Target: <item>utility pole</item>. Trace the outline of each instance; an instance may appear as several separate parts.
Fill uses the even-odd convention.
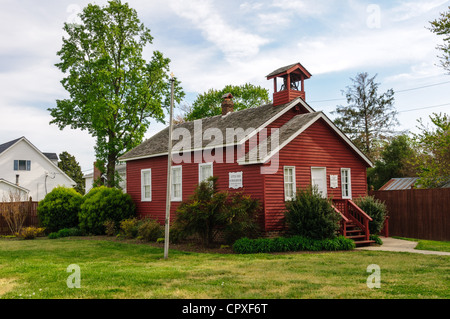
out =
[[[170,81],[171,83],[171,93],[170,108],[170,112],[169,119],[170,117],[169,128],[168,151],[168,158],[167,181],[166,206],[165,229],[164,254],[164,259],[168,259],[169,243],[170,218],[171,198],[171,182],[172,176],[171,172],[172,160],[172,140],[173,118],[173,111],[174,89],[174,77],[172,72]]]

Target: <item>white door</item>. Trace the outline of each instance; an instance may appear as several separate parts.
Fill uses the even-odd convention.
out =
[[[318,167],[312,167],[311,170],[311,183],[313,187],[315,186],[318,188],[319,194],[320,192],[325,199],[327,196],[327,185],[326,172],[326,168]]]

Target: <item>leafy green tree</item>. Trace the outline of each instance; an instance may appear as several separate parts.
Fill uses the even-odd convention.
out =
[[[384,148],[381,153],[381,158],[375,162],[375,166],[373,168],[369,168],[367,174],[369,187],[372,187],[377,190],[392,178],[412,176],[416,176],[416,172],[413,166],[410,162],[410,159],[416,155],[413,148],[411,139],[406,135],[400,135],[393,138],[390,142],[386,142]]]
[[[376,159],[377,152],[376,145],[384,140],[394,132],[393,128],[398,122],[396,118],[397,113],[394,107],[394,91],[391,89],[379,96],[378,89],[380,84],[375,82],[376,75],[370,78],[368,73],[359,73],[356,77],[351,79],[353,85],[347,86],[346,91],[341,91],[345,94],[348,106],[337,106],[336,111],[331,113],[339,115],[334,121],[337,126],[353,141],[353,143],[372,159]]]
[[[420,168],[418,185],[424,188],[430,188],[439,187],[450,179],[450,116],[446,114],[438,114],[434,113],[429,117],[434,127],[430,128],[424,125],[422,119],[418,119],[419,125],[420,133],[414,135],[415,147],[419,153],[415,158],[416,165]]]
[[[270,101],[268,90],[259,86],[255,86],[249,83],[238,86],[228,85],[220,90],[210,89],[209,91],[199,95],[185,115],[183,120],[190,121],[207,117],[210,117],[221,114],[221,110],[222,96],[227,93],[231,93],[233,95],[234,109],[236,111],[260,106]]]
[[[81,194],[85,194],[85,185],[81,168],[79,164],[76,160],[74,156],[65,151],[58,155],[60,160],[58,163],[58,167],[64,172],[73,180],[78,184],[73,188]]]
[[[72,128],[86,130],[96,138],[95,152],[98,161],[106,163],[107,186],[116,186],[115,177],[115,166],[119,157],[141,142],[152,118],[164,122],[164,109],[170,105],[169,61],[160,51],[154,51],[149,62],[142,58],[143,50],[153,39],[148,28],[141,23],[135,10],[117,0],[111,0],[106,7],[90,4],[80,13],[81,24],[64,24],[64,30],[68,36],[63,38],[62,49],[56,53],[62,61],[56,65],[65,75],[61,83],[69,94],[69,98],[56,101],[56,107],[49,109],[53,118],[51,122],[62,129],[68,126]],[[175,101],[179,102],[184,95],[179,82],[175,79]]]
[[[450,10],[449,11],[442,13],[440,19],[437,19],[431,22],[431,26],[430,30],[434,33],[438,35],[444,36],[443,40],[444,44],[437,46],[438,50],[442,51],[443,55],[439,58],[441,58],[441,66],[446,70],[450,72]],[[450,9],[450,5],[449,8]]]

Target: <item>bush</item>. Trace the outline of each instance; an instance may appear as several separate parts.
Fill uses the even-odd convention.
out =
[[[80,229],[87,233],[98,234],[105,234],[105,227],[104,223],[107,221],[113,221],[117,226],[124,219],[135,217],[135,206],[130,196],[127,194],[116,188],[108,188],[104,186],[100,186],[92,189],[89,193],[85,195],[85,199],[82,205],[79,213]]]
[[[134,218],[129,218],[131,219],[126,219],[121,221],[120,224],[120,228],[126,238],[134,238],[137,236],[138,230],[138,219]]]
[[[164,236],[164,230],[163,226],[158,223],[157,221],[150,219],[144,219],[139,223],[137,233],[138,239],[141,239],[150,242],[155,242],[160,238]]]
[[[39,236],[43,235],[45,228],[29,227],[25,227],[18,233],[16,235],[21,238],[26,239],[34,239]]]
[[[199,184],[191,197],[187,200],[182,202],[177,210],[177,216],[171,231],[171,236],[172,240],[179,240],[196,234],[201,240],[204,246],[211,246],[216,240],[219,234],[222,232],[226,241],[231,242],[245,235],[252,236],[256,233],[257,228],[256,219],[259,207],[259,203],[248,196],[238,193],[231,196],[226,192],[219,192],[217,186],[217,177],[213,177]]]
[[[359,207],[373,219],[373,220],[369,222],[369,228],[370,234],[379,234],[383,227],[387,214],[387,208],[385,204],[379,200],[376,199],[372,196],[368,196],[364,197],[360,197],[355,200],[355,204]]]
[[[115,222],[111,220],[108,220],[103,223],[103,224],[105,228],[105,234],[108,236],[114,236],[117,232],[117,227]]]
[[[333,239],[324,239],[320,240],[308,238],[300,236],[293,236],[291,237],[281,237],[272,239],[268,238],[251,239],[247,238],[243,238],[239,239],[234,243],[232,248],[234,252],[241,254],[260,253],[282,252],[295,251],[327,251],[350,250],[355,248],[355,242],[340,235]]]
[[[83,199],[82,195],[77,192],[72,188],[61,187],[57,187],[47,194],[43,200],[38,203],[37,214],[41,224],[48,232],[54,232],[64,228],[69,228],[78,226],[78,215]]]
[[[315,186],[302,190],[297,190],[296,197],[292,200],[286,202],[286,207],[285,216],[289,232],[293,235],[298,235],[309,238],[316,239],[330,239],[335,238],[339,227],[340,216],[333,208],[330,200],[322,197]]]
[[[53,232],[48,235],[49,239],[54,239],[63,237],[78,236],[82,236],[83,234],[81,230],[77,228],[65,228],[60,230],[56,232]]]

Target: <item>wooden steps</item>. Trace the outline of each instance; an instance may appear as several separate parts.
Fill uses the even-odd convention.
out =
[[[356,246],[366,246],[370,245],[376,241],[370,240],[365,240],[366,236],[363,230],[361,230],[358,226],[351,222],[346,224],[346,234],[344,234],[345,237],[353,240],[354,241]]]

